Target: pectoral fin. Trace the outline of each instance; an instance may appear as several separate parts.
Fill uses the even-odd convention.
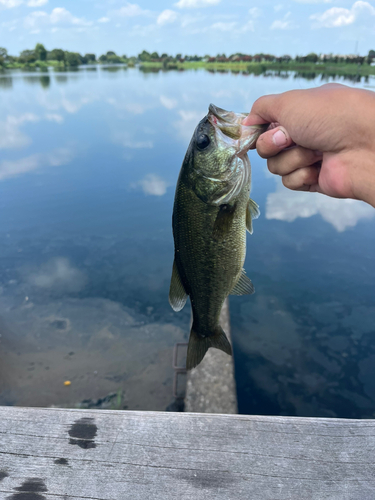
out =
[[[252,234],[253,233],[252,220],[258,218],[260,214],[260,212],[259,208],[257,204],[254,200],[250,199],[249,199],[247,204],[246,219],[246,227],[250,234]]]
[[[247,276],[244,269],[243,269],[240,276],[239,280],[230,293],[232,295],[242,295],[253,294],[255,291],[254,287],[251,281]]]
[[[219,211],[216,218],[213,229],[213,238],[216,240],[223,240],[228,234],[230,230],[232,223],[234,215],[235,209],[235,205],[223,204],[219,206]]]
[[[187,300],[187,294],[184,287],[179,274],[175,260],[173,264],[171,283],[170,284],[169,298],[169,302],[174,311],[178,312],[183,308]]]

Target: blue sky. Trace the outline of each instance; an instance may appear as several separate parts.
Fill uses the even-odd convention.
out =
[[[121,0],[24,0],[0,0],[0,46],[6,47],[11,54],[18,54],[22,49],[34,47],[37,42],[43,43],[47,49],[62,48],[83,53],[94,52],[98,55],[112,49],[118,54],[135,55],[144,49],[151,51],[188,54],[247,53],[266,52],[278,55],[303,55],[309,52],[346,54],[358,52],[364,55],[371,49],[375,49],[375,2],[364,1],[312,0],[272,1],[264,0],[164,0],[160,1],[142,0],[133,3]]]

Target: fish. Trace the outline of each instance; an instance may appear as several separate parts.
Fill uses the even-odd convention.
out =
[[[232,350],[229,340],[219,323],[219,317],[224,301],[229,294],[238,295],[254,293],[254,287],[243,268],[246,252],[246,230],[252,235],[253,229],[252,221],[260,215],[259,206],[249,197],[251,184],[251,167],[247,152],[255,143],[260,134],[265,131],[265,125],[243,126],[242,122],[248,114],[231,112],[210,104],[208,113],[197,125],[185,155],[176,186],[172,220],[174,243],[174,259],[169,294],[169,302],[174,311],[179,311],[184,307],[189,295],[192,311],[192,323],[187,352],[186,367],[188,371],[199,364],[210,347],[218,348],[231,356]]]

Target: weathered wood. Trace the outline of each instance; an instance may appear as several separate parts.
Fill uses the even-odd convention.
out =
[[[375,421],[281,417],[89,410],[72,410],[0,407],[0,498],[12,500],[87,500],[193,499],[200,500],[265,499],[369,500],[375,498]]]
[[[185,402],[185,412],[233,414],[237,414],[237,401],[233,357],[229,356],[225,353],[217,349],[209,349],[202,362],[194,369],[187,373],[187,380]],[[220,323],[230,341],[230,327],[229,302],[227,298],[223,306],[220,317]]]

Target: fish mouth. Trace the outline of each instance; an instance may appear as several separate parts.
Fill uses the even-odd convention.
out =
[[[237,150],[237,155],[244,155],[253,146],[258,138],[267,128],[267,126],[261,125],[245,126],[241,124],[247,115],[246,113],[236,113],[232,111],[227,111],[210,103],[207,117],[210,122],[215,128],[220,138],[230,145],[235,147]]]

